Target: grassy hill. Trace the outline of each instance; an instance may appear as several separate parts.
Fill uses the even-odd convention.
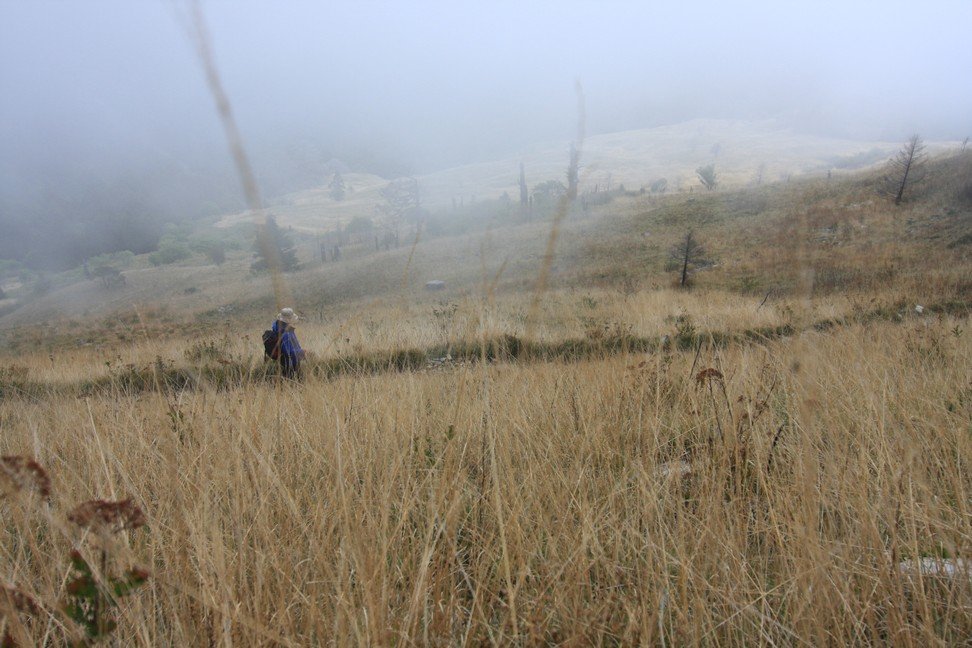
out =
[[[879,294],[916,302],[967,295],[968,242],[970,234],[969,154],[939,157],[931,162],[926,179],[904,206],[895,207],[875,193],[880,171],[865,171],[845,176],[811,176],[750,187],[668,195],[613,192],[600,194],[608,201],[583,209],[575,205],[558,227],[556,254],[549,268],[551,289],[540,305],[560,295],[588,291],[602,308],[612,310],[632,296],[672,287],[669,251],[690,228],[706,247],[709,263],[691,275],[697,291],[739,296],[740,300],[796,298],[848,307],[848,300]],[[485,201],[445,217],[462,224],[457,233],[408,235],[398,248],[375,250],[371,242],[346,247],[339,263],[316,260],[316,236],[295,230],[304,269],[285,276],[294,303],[308,318],[308,336],[330,339],[334,324],[355,330],[356,346],[366,346],[373,336],[389,345],[431,342],[427,325],[439,304],[456,304],[457,312],[476,311],[483,298],[497,303],[495,316],[512,333],[524,333],[555,210],[523,212],[500,201]],[[222,265],[205,264],[198,258],[156,269],[137,259],[123,287],[107,290],[97,282],[70,280],[0,319],[13,339],[21,335],[20,326],[31,322],[45,340],[108,342],[117,327],[133,339],[129,320],[134,316],[142,329],[179,338],[181,322],[203,321],[223,332],[257,329],[274,309],[269,277],[249,272],[253,252],[245,245],[230,253]],[[550,315],[536,332],[558,336],[584,332],[577,318]],[[446,291],[428,294],[422,287],[432,278],[446,281]],[[364,326],[363,321],[384,321],[395,333]],[[401,331],[424,331],[412,339]],[[328,342],[330,350],[352,347]]]
[[[74,273],[51,278],[49,290],[5,315],[0,367],[0,509],[7,523],[0,547],[10,566],[0,589],[0,632],[19,645],[80,643],[85,625],[120,645],[315,645],[336,639],[355,644],[788,645],[962,645],[970,635],[971,465],[972,152],[951,151],[930,160],[924,180],[900,207],[876,194],[880,170],[799,175],[750,187],[743,177],[718,189],[660,195],[615,189],[526,210],[486,197],[434,217],[398,248],[349,243],[338,262],[315,260],[317,207],[291,213],[302,269],[285,277],[307,358],[302,382],[282,381],[263,359],[259,334],[277,311],[268,276],[251,274],[246,225],[220,229],[236,245],[217,266],[201,255],[153,268],[145,257],[127,261],[124,284],[110,288]],[[691,229],[706,248],[685,290],[677,288],[669,250]],[[382,183],[357,177],[354,204]],[[110,576],[114,606],[96,585]],[[423,289],[432,277],[447,282],[442,292]]]
[[[607,190],[623,185],[630,191],[665,177],[670,191],[701,190],[695,171],[700,165],[715,164],[720,184],[727,189],[754,185],[760,177],[766,183],[809,174],[843,173],[884,162],[901,147],[899,142],[866,142],[802,135],[770,124],[719,120],[696,120],[676,125],[592,136],[583,143],[580,191]],[[423,205],[431,209],[448,209],[456,200],[468,204],[478,200],[519,195],[518,178],[520,161],[524,163],[529,187],[551,179],[563,180],[568,159],[568,141],[536,146],[515,157],[452,168],[418,177]],[[308,232],[323,232],[348,222],[355,216],[371,218],[382,199],[379,193],[388,181],[369,174],[348,174],[344,179],[352,190],[342,201],[333,200],[326,186],[285,196],[270,207],[281,224]],[[246,212],[222,218],[220,227],[253,221]],[[953,142],[929,143],[929,152],[936,153],[959,146]]]

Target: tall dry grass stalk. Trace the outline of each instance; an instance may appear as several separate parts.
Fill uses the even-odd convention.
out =
[[[579,79],[574,82],[577,101],[578,118],[576,138],[570,149],[570,156],[567,170],[568,186],[567,192],[560,198],[554,211],[550,229],[540,267],[533,297],[527,317],[527,332],[529,337],[538,314],[541,303],[548,286],[551,271],[557,250],[557,242],[563,222],[573,201],[577,198],[577,182],[580,161],[586,130],[586,108],[583,88]]]
[[[225,90],[213,55],[210,36],[204,18],[200,0],[188,0],[187,16],[182,16],[182,22],[205,76],[207,85],[213,97],[219,118],[223,126],[230,152],[240,178],[247,206],[255,220],[258,228],[257,242],[270,273],[276,308],[280,308],[293,301],[292,294],[284,278],[279,250],[276,241],[272,241],[267,221],[269,216],[265,213],[257,182],[247,155],[233,112],[231,103]]]

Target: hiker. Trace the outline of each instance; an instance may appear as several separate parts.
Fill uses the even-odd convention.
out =
[[[265,350],[270,358],[279,361],[282,375],[287,378],[299,377],[300,363],[306,357],[297,339],[294,329],[296,323],[299,319],[292,308],[283,308],[277,316],[268,334],[272,332],[272,336],[264,335]]]

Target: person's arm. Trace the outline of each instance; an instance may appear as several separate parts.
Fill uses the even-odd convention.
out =
[[[292,363],[293,357],[291,337],[292,335],[290,331],[284,330],[280,338],[280,353],[281,359],[286,361],[288,363]]]
[[[301,348],[294,332],[288,329],[283,336],[281,346],[281,353],[286,355],[291,365],[296,363],[303,358],[303,352]]]
[[[300,360],[303,360],[305,356],[305,353],[300,345],[295,333],[291,332],[295,357]]]

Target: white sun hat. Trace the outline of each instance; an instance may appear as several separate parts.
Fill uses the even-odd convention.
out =
[[[276,319],[284,322],[288,324],[293,324],[297,322],[299,318],[292,308],[287,307],[281,310]]]

